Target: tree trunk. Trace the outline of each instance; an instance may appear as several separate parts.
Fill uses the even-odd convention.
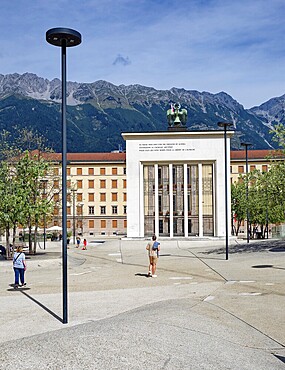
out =
[[[33,253],[32,238],[32,225],[31,227],[30,222],[28,226],[29,230],[29,254],[32,254]]]
[[[17,228],[15,224],[13,226],[12,243],[13,247],[15,247],[16,232],[16,228]]]
[[[10,249],[10,230],[9,226],[6,226],[6,257],[7,259],[11,257],[12,255],[12,251]]]
[[[237,220],[236,236],[238,236],[239,230],[240,230],[241,222],[240,220]]]
[[[33,254],[36,254],[37,238],[38,223],[37,222],[35,226],[34,237]]]

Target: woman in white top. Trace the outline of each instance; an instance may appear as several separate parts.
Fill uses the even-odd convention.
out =
[[[23,251],[22,247],[17,247],[17,249],[13,257],[13,266],[15,277],[15,282],[14,287],[15,289],[18,288],[19,284],[19,277],[20,279],[21,285],[19,286],[25,286],[26,284],[24,279],[26,267],[25,255]]]

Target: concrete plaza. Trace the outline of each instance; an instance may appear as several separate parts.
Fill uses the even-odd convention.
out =
[[[84,251],[71,244],[68,250],[68,324],[62,324],[62,271],[60,242],[48,242],[45,251],[39,248],[39,254],[27,259],[28,267],[26,274],[27,287],[14,290],[12,286],[13,280],[11,261],[0,261],[0,316],[0,369],[199,369],[276,370],[285,368],[285,316],[284,312],[285,252],[282,241],[266,240],[258,242],[231,241],[229,259],[225,261],[224,240],[161,240],[161,255],[158,262],[157,278],[147,278],[148,262],[145,248],[147,240],[131,240],[105,239],[103,243],[94,243],[95,239],[89,239],[88,249]]]

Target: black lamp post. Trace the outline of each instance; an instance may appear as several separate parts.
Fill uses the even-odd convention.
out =
[[[75,201],[76,189],[71,189],[71,190],[73,194],[72,198],[73,206],[73,244],[75,244],[76,228],[75,221],[76,223],[76,218],[75,211],[76,213]]]
[[[46,248],[46,212],[44,212],[44,234],[43,232],[44,240],[44,251]],[[46,198],[46,188],[48,180],[44,179],[43,179],[41,180],[40,180],[43,186],[43,194],[45,200]]]
[[[226,238],[226,260],[228,260],[229,239],[228,224],[228,181],[227,176],[228,178],[227,163],[227,129],[234,125],[230,122],[218,122],[218,126],[223,128],[224,130],[224,139],[225,165],[225,218]]]
[[[62,65],[62,253],[63,275],[63,322],[64,324],[68,322],[67,297],[67,185],[67,175],[66,171],[67,157],[66,130],[66,48],[76,46],[81,43],[81,34],[73,29],[65,28],[54,28],[46,31],[46,41],[52,45],[61,47]]]
[[[250,223],[249,216],[249,209],[248,205],[249,195],[248,176],[248,147],[252,145],[251,143],[247,142],[242,142],[240,145],[245,147],[246,157],[246,204],[247,222],[247,243],[249,243],[249,227]]]

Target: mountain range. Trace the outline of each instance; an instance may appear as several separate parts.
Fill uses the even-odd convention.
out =
[[[285,95],[270,100],[257,107],[246,109],[228,94],[222,91],[216,94],[174,87],[169,90],[160,90],[139,85],[115,85],[106,81],[100,80],[93,83],[87,83],[67,82],[67,151],[72,152],[107,152],[124,148],[124,142],[121,136],[121,132],[167,131],[168,127],[166,112],[171,103],[179,102],[182,108],[186,108],[188,112],[187,130],[218,130],[217,122],[222,121],[233,122],[235,134],[231,142],[232,149],[239,149],[241,140],[252,143],[252,149],[263,149],[276,148],[277,144],[272,139],[271,130],[276,123],[284,123],[285,117]],[[48,146],[57,152],[61,152],[61,82],[58,78],[50,81],[31,73],[0,75],[0,132],[4,129],[12,133],[16,126],[20,128],[28,128],[46,137]]]

